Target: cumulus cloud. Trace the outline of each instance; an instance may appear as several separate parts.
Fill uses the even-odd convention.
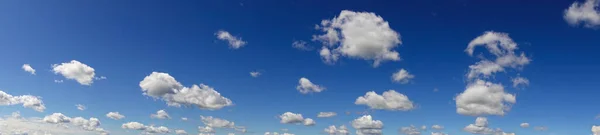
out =
[[[77,108],[77,109],[82,111],[86,109],[87,109],[84,105],[78,104],[74,106],[78,107]]]
[[[130,122],[122,124],[121,128],[126,129],[133,130],[137,130],[141,131],[145,134],[154,134],[158,133],[159,134],[163,134],[170,133],[169,129],[166,127],[162,126],[156,127],[152,125],[148,126],[138,122]]]
[[[72,118],[65,115],[61,113],[53,113],[53,114],[45,116],[42,120],[44,122],[52,124],[56,124],[60,125],[69,124],[76,126],[84,130],[98,132],[96,133],[104,134],[108,134],[108,131],[106,131],[102,128],[100,128],[101,122],[96,118],[92,117],[88,119],[86,119],[82,117],[76,117]]]
[[[188,106],[194,105],[201,109],[214,110],[220,109],[224,107],[233,105],[231,100],[223,96],[211,87],[203,84],[198,85],[194,85],[191,87],[184,87],[177,81],[173,77],[166,73],[154,72],[145,78],[139,84],[142,89],[143,94],[155,98],[160,98],[165,101],[166,101],[169,106],[179,107],[183,105]]]
[[[66,79],[75,80],[82,85],[90,85],[92,84],[95,77],[95,69],[87,65],[76,60],[71,61],[67,63],[55,64],[52,65],[53,70],[55,74],[60,74],[66,78]]]
[[[498,115],[502,116],[510,109],[512,104],[516,103],[516,99],[515,95],[505,93],[504,88],[502,85],[484,81],[482,80],[478,80],[470,84],[469,84],[464,92],[455,97],[457,109],[457,113],[465,115],[475,116],[488,115]]]
[[[356,119],[351,122],[352,126],[352,127],[356,129],[356,134],[359,135],[382,135],[382,129],[384,125],[382,121],[378,120],[373,120],[371,115],[365,115],[361,117]]]
[[[515,88],[519,86],[520,85],[526,86],[529,85],[529,80],[526,78],[521,77],[517,77],[512,79],[513,87],[515,87]]]
[[[379,109],[397,111],[405,111],[412,110],[414,107],[413,102],[409,100],[410,99],[406,96],[393,90],[392,90],[387,91],[382,93],[384,94],[380,95],[379,95],[373,91],[367,92],[364,96],[360,97],[357,98],[355,102],[356,105],[366,105],[370,107],[372,109]]]
[[[297,49],[299,50],[306,51],[310,51],[314,49],[312,46],[308,45],[308,43],[304,41],[300,40],[296,40],[298,41],[294,41],[292,44],[292,47]]]
[[[324,129],[324,132],[330,135],[349,135],[349,132],[346,126],[344,125],[342,125],[336,128],[336,126],[334,125],[333,125],[329,126],[330,127]]]
[[[306,126],[313,126],[317,123],[312,119],[310,118],[306,118],[305,120],[304,118],[303,124]]]
[[[106,114],[106,118],[107,117],[114,120],[119,120],[124,118],[126,117],[118,112],[110,112]]]
[[[343,10],[339,15],[330,20],[322,20],[321,24],[315,27],[325,33],[321,35],[313,35],[313,41],[318,41],[323,42],[324,46],[320,54],[325,62],[331,64],[336,62],[338,56],[342,56],[373,61],[373,66],[375,67],[379,66],[382,62],[389,61],[399,61],[400,57],[398,52],[394,50],[401,42],[399,33],[390,28],[389,24],[382,17],[371,12],[356,12],[347,10]]]
[[[300,123],[304,121],[304,119],[302,115],[303,114],[298,114],[290,112],[286,112],[279,116],[280,120],[281,118],[280,123],[287,124],[289,124]]]
[[[409,72],[404,69],[401,69],[399,70],[392,75],[392,77],[391,77],[393,82],[402,83],[400,84],[405,84],[409,82],[413,77],[414,79],[414,75],[410,74]]]
[[[180,135],[188,135],[188,133],[184,130],[175,130],[175,134]]]
[[[251,72],[250,71],[250,75],[253,77],[255,77],[255,78],[260,76],[261,74],[261,72],[255,71]]]
[[[43,102],[40,97],[29,95],[14,96],[4,92],[0,90],[0,106],[4,106],[13,105],[22,104],[22,106],[26,108],[30,108],[34,110],[39,112],[43,112],[46,108]]]
[[[151,118],[162,119],[171,119],[171,118],[167,112],[163,110],[159,110],[155,113],[157,114],[151,114],[150,118],[151,116]]]
[[[337,113],[333,112],[318,112],[320,113],[316,116],[322,118],[329,117],[333,117],[337,115]]]
[[[526,65],[530,63],[530,59],[526,57],[524,53],[518,54],[514,51],[518,49],[518,45],[509,37],[507,33],[503,33],[490,31],[486,31],[483,35],[477,37],[471,41],[465,51],[468,55],[472,56],[476,47],[480,46],[484,46],[496,59],[493,61],[486,59],[484,59],[474,65],[469,66],[470,69],[467,75],[468,79],[473,79],[481,77],[486,78],[493,75],[494,73],[499,72],[505,71],[506,68],[512,68],[519,69]]]
[[[487,118],[483,117],[477,117],[474,124],[470,124],[464,128],[462,129],[465,131],[473,134],[490,135],[514,135],[514,133],[508,133],[504,132],[498,128],[497,129],[493,129],[488,127],[489,125]]]
[[[23,66],[22,64],[22,69],[27,72],[28,72],[33,75],[35,75],[36,70],[33,68],[28,64],[24,64]]]
[[[235,123],[227,120],[218,118],[215,118],[211,116],[204,117],[206,116],[201,116],[201,120],[203,124],[209,127],[218,128],[235,128]]]
[[[600,135],[600,126],[593,125],[591,129],[591,130],[593,134],[594,135]]]
[[[531,125],[528,123],[522,123],[521,122],[520,127],[525,128],[527,128]]]
[[[0,133],[7,133],[13,135],[40,135],[44,134],[67,135],[95,135],[99,134],[106,135],[109,133],[101,128],[97,128],[93,130],[88,130],[84,128],[92,129],[95,126],[96,122],[99,124],[99,121],[96,121],[98,119],[92,119],[84,121],[76,120],[78,125],[75,127],[67,126],[76,124],[74,122],[73,124],[67,123],[61,123],[64,125],[59,125],[55,123],[49,123],[40,118],[34,118],[36,117],[28,118],[22,118],[19,113],[19,117],[11,116],[0,118]],[[10,123],[8,124],[1,124],[3,123]],[[18,114],[17,112],[12,114]]]
[[[433,125],[431,128],[435,130],[442,130],[444,127],[440,125]]]
[[[598,0],[587,0],[583,3],[577,1],[575,2],[567,9],[564,12],[563,18],[570,24],[574,26],[576,26],[581,24],[586,27],[593,28],[597,28],[597,26],[600,26],[600,10],[598,9],[600,5],[600,1]]]
[[[200,127],[202,126],[198,127],[199,132],[202,133],[215,133],[215,131],[212,127],[208,126]]]
[[[248,42],[244,41],[240,38],[236,37],[232,35],[228,32],[223,30],[220,30],[215,33],[215,34],[219,40],[226,41],[228,42],[230,48],[234,49],[238,49],[246,45],[247,43]]]
[[[421,135],[421,131],[416,127],[412,125],[409,127],[401,127],[400,129],[400,133],[406,135]]]
[[[301,78],[300,78],[298,86],[296,88],[300,93],[304,94],[313,93],[317,93],[321,92],[326,89],[326,88],[312,83],[309,79],[303,77]]]

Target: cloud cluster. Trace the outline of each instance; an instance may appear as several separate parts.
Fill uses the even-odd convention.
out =
[[[319,115],[318,113],[317,117],[322,118],[333,117],[337,115],[337,113],[333,112],[319,112]]]
[[[70,127],[66,125],[67,123],[61,123],[64,125],[60,125],[55,123],[49,123],[40,118],[22,118],[18,112],[14,112],[13,115],[0,118],[0,133],[5,133],[13,135],[40,135],[45,134],[68,135],[95,135],[99,134],[104,135],[108,135],[108,132],[101,128],[97,128],[94,130],[87,130],[83,128],[92,128],[96,123],[97,119],[93,119],[82,121],[86,119],[80,120],[75,120],[79,125],[76,127]],[[84,124],[87,127],[83,127]],[[99,124],[99,120],[97,123]]]
[[[33,68],[28,64],[24,64],[23,66],[22,64],[22,69],[27,72],[28,72],[33,75],[35,75],[36,70]]]
[[[395,73],[392,76],[392,81],[395,82],[399,83],[404,84],[408,83],[411,79],[415,77],[415,76],[411,74],[407,71],[405,69],[401,69],[399,70]]]
[[[486,59],[481,60],[474,65],[469,66],[470,69],[467,75],[468,79],[483,78],[491,77],[494,73],[504,71],[508,68],[514,68],[518,69],[530,63],[530,59],[526,57],[524,53],[517,54],[515,51],[518,49],[517,44],[509,37],[507,33],[503,33],[490,31],[487,31],[482,35],[472,40],[465,51],[468,55],[472,56],[476,47],[483,46],[495,57],[495,60],[493,61]]]
[[[171,119],[171,118],[168,113],[164,110],[159,110],[155,113],[157,114],[151,114],[150,116],[151,118],[162,119]]]
[[[287,133],[281,133],[281,134],[277,132],[265,132],[265,134],[263,135],[293,135],[295,134]]]
[[[344,56],[348,57],[373,61],[373,66],[375,67],[379,66],[382,62],[389,61],[399,61],[400,57],[398,52],[394,50],[401,42],[399,33],[390,28],[389,24],[382,17],[371,12],[356,12],[347,10],[343,10],[339,15],[330,20],[322,20],[321,24],[315,27],[325,33],[321,35],[313,35],[313,41],[321,41],[324,45],[320,52],[321,56],[325,63],[332,64],[336,62],[340,56]]]
[[[440,125],[433,125],[431,128],[435,130],[440,130],[444,129],[444,127]]]
[[[421,135],[421,129],[418,128],[412,125],[408,127],[401,127],[400,129],[400,133],[406,135]],[[421,128],[424,130],[427,128],[424,126],[426,128]]]
[[[301,115],[303,114],[298,114],[290,112],[286,112],[279,116],[280,119],[280,123],[285,124],[297,124],[301,123],[306,126],[312,126],[316,124],[314,120],[310,118],[306,118],[306,119]]]
[[[242,47],[248,43],[240,38],[236,37],[232,35],[228,32],[223,30],[220,30],[215,33],[215,34],[219,40],[227,41],[229,45],[230,48],[234,49],[238,49]]]
[[[29,95],[14,96],[4,92],[0,90],[0,106],[14,105],[21,104],[24,106],[22,107],[29,108],[34,109],[34,110],[39,112],[43,112],[46,108],[43,102],[40,98],[40,97]]]
[[[206,85],[202,84],[198,85],[194,85],[191,87],[184,87],[177,81],[173,77],[166,73],[156,72],[151,72],[153,73],[147,76],[141,81],[139,85],[144,93],[142,94],[155,98],[160,98],[165,101],[166,101],[169,106],[179,107],[183,105],[187,106],[194,105],[201,109],[215,110],[220,109],[224,107],[233,105],[232,101],[228,98],[224,97],[214,89]]]
[[[586,2],[585,3],[575,2],[567,9],[564,12],[563,18],[570,24],[575,26],[578,25],[583,24],[583,26],[590,28],[595,28],[599,26],[600,26],[600,11],[599,9],[600,5],[600,1],[598,0],[586,0]]]
[[[114,120],[119,120],[124,118],[126,117],[118,112],[110,112],[106,114],[106,118],[107,117]]]
[[[175,134],[180,135],[187,135],[188,133],[184,130],[175,130]]]
[[[205,125],[209,127],[218,128],[235,128],[235,123],[224,119],[217,118],[210,116],[204,117],[206,116],[201,116],[201,122]]]
[[[392,90],[387,91],[382,93],[384,94],[380,95],[379,95],[373,91],[368,92],[363,96],[357,98],[355,102],[355,104],[360,105],[366,105],[370,107],[372,109],[379,109],[397,111],[405,111],[412,110],[414,107],[413,102],[409,100],[410,99],[406,96],[393,90]]]
[[[104,130],[105,129],[98,127],[102,124],[101,123],[97,118],[92,117],[88,119],[82,118],[84,117],[76,117],[72,118],[65,115],[61,113],[53,113],[53,114],[45,116],[42,120],[44,122],[52,124],[59,124],[57,125],[70,124],[79,127],[84,130],[98,132],[96,133],[104,134],[108,134],[108,132]]]
[[[66,78],[66,79],[75,80],[82,85],[90,85],[93,83],[95,76],[95,69],[87,65],[76,60],[71,61],[67,63],[55,64],[52,65],[52,69],[55,74],[60,74]]]
[[[326,88],[312,83],[309,79],[303,77],[301,78],[300,78],[298,86],[296,88],[300,93],[304,94],[313,93],[317,93],[321,92],[326,89]]]
[[[361,117],[356,119],[351,122],[352,126],[352,127],[356,129],[356,134],[359,135],[382,135],[382,130],[384,125],[382,121],[378,120],[373,120],[371,115],[365,115]]]
[[[344,125],[342,125],[336,128],[336,126],[334,125],[330,125],[329,127],[324,129],[324,132],[330,135],[349,135],[349,132],[346,126]]]
[[[475,122],[474,124],[470,124],[463,128],[464,131],[474,134],[489,135],[514,135],[514,133],[508,133],[504,132],[498,128],[496,129],[489,128],[488,122],[487,118],[483,117],[477,117]]]
[[[169,129],[166,127],[162,126],[156,127],[152,125],[148,126],[145,125],[138,122],[130,122],[122,124],[121,128],[125,129],[136,130],[142,131],[145,134],[156,134],[154,133],[163,134],[170,133]]]

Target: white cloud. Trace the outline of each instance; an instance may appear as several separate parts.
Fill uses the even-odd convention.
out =
[[[124,129],[142,130],[146,129],[145,128],[145,125],[138,122],[130,122],[122,124],[121,128],[122,127]]]
[[[63,80],[54,80],[55,83],[63,83],[65,81]]]
[[[580,24],[582,24],[586,27],[591,28],[595,28],[600,25],[600,10],[598,9],[600,5],[600,1],[596,0],[587,0],[585,1],[587,2],[583,3],[577,1],[575,2],[567,9],[564,12],[563,18],[570,24],[574,26],[576,26]]]
[[[296,88],[300,93],[305,94],[312,93],[316,93],[321,92],[326,89],[326,88],[312,83],[309,79],[303,77],[301,78],[300,78],[298,86]]]
[[[35,75],[36,70],[33,68],[28,64],[24,64],[23,66],[22,64],[22,69],[27,72],[28,72],[33,75]]]
[[[229,133],[226,135],[235,135],[235,133]]]
[[[290,112],[286,112],[278,117],[282,120],[280,120],[280,123],[287,124],[291,124],[300,123],[304,121],[304,119],[302,115],[303,114],[297,114]]]
[[[170,132],[168,128],[163,126],[156,127],[152,125],[148,126],[145,125],[138,122],[130,122],[122,124],[121,128],[126,129],[135,130],[139,130],[143,132],[143,134],[153,134],[157,133],[161,134],[165,134]]]
[[[525,128],[527,128],[531,125],[528,123],[522,123],[521,122],[520,127]]]
[[[194,105],[202,109],[215,110],[220,109],[224,107],[233,105],[231,100],[222,96],[214,89],[209,86],[202,84],[198,85],[194,85],[190,88],[188,87],[184,87],[177,81],[167,73],[153,72],[151,75],[147,76],[140,82],[140,86],[144,94],[156,98],[160,98],[165,101],[166,101],[169,106],[179,107],[183,105],[188,106]]]
[[[281,134],[277,132],[265,132],[265,134],[263,135],[293,135],[295,134],[287,133],[281,133]]]
[[[316,116],[321,118],[328,117],[333,117],[337,115],[337,113],[333,112],[318,112],[320,113]]]
[[[49,135],[47,134],[64,135],[91,135],[104,134],[108,134],[108,132],[101,128],[97,128],[96,130],[87,130],[82,127],[70,127],[66,125],[60,125],[52,123],[46,123],[43,119],[37,118],[24,118],[20,117],[8,116],[10,117],[0,118],[0,133],[10,133],[16,135],[40,135],[44,134]],[[94,122],[88,122],[88,127],[93,126],[89,124]]]
[[[548,130],[548,127],[542,126],[538,126],[534,127],[534,130],[540,131],[544,131]]]
[[[74,106],[78,107],[77,108],[77,109],[82,111],[86,109],[87,109],[84,105],[78,104]]]
[[[600,135],[600,126],[593,125],[591,129],[591,130],[593,134],[594,135]]]
[[[352,126],[352,127],[356,129],[356,134],[359,135],[382,135],[382,129],[384,125],[382,121],[378,120],[373,120],[371,115],[365,115],[361,117],[356,119],[351,122]]]
[[[52,67],[55,74],[60,74],[66,78],[66,79],[75,80],[79,83],[83,85],[90,85],[92,84],[95,77],[95,69],[85,64],[75,60],[73,60],[68,63],[54,64],[53,63]]]
[[[427,128],[427,126],[423,125],[421,126],[421,130],[426,130]],[[412,126],[412,125],[411,124],[411,126]]]
[[[235,127],[235,123],[227,120],[218,118],[215,118],[211,116],[204,117],[206,116],[201,116],[201,120],[206,126],[216,128],[233,128]]]
[[[244,46],[248,43],[240,38],[236,37],[232,35],[228,32],[223,30],[220,30],[215,33],[215,34],[219,40],[227,41],[229,45],[230,48],[235,49],[239,49],[239,48]]]
[[[330,49],[324,46],[319,52],[320,56],[324,63],[332,65],[336,63],[335,62],[339,59],[339,54],[335,53],[332,53]]]
[[[467,75],[468,79],[473,79],[481,77],[486,78],[491,76],[495,73],[505,71],[505,68],[514,68],[519,69],[526,65],[530,63],[530,59],[526,57],[524,53],[522,53],[519,55],[515,52],[518,48],[516,43],[509,37],[507,33],[494,32],[492,31],[487,31],[482,35],[477,37],[471,41],[465,51],[468,55],[472,56],[476,47],[481,46],[485,46],[492,55],[496,57],[495,61],[491,61],[484,58],[484,59],[474,65],[469,66],[470,69]]]
[[[517,77],[512,79],[513,87],[516,87],[520,85],[526,86],[529,85],[529,80],[526,78],[521,77]]]
[[[125,116],[120,114],[119,112],[110,112],[106,114],[106,118],[107,117],[114,120],[119,120],[125,118]]]
[[[182,117],[181,120],[184,121],[188,121],[188,118],[186,117]]]
[[[297,49],[299,50],[306,51],[310,51],[314,49],[313,47],[307,44],[307,42],[300,40],[296,40],[298,41],[294,41],[292,44],[292,47]]]
[[[404,69],[400,69],[400,70],[397,71],[399,72],[394,73],[391,78],[392,78],[392,81],[397,82],[403,84],[404,84],[408,83],[411,79],[415,77],[415,76],[409,73],[409,72]]]
[[[483,117],[477,117],[475,122],[474,124],[470,124],[464,128],[462,129],[465,131],[473,134],[490,135],[516,135],[513,133],[507,133],[498,128],[494,129],[488,127],[489,125],[487,118]]]
[[[444,127],[440,125],[433,125],[431,128],[435,130],[440,130],[444,129]]]
[[[180,135],[187,135],[188,133],[184,130],[175,130],[175,134]]]
[[[335,125],[332,125],[330,126],[329,127],[324,129],[324,132],[330,135],[349,135],[349,132],[345,125],[338,126],[340,127],[338,128],[337,129]]]
[[[389,24],[382,17],[370,12],[356,12],[347,10],[343,10],[339,15],[330,20],[323,20],[320,25],[317,25],[317,28],[326,33],[322,35],[313,35],[313,41],[320,41],[324,43],[324,47],[321,51],[321,56],[344,56],[372,61],[375,68],[383,62],[388,61],[399,61],[400,57],[398,52],[394,50],[401,43],[400,36],[397,32],[390,28]],[[323,57],[324,60],[329,60],[328,63],[333,63],[338,59],[330,59],[331,57]],[[325,50],[330,53],[328,55],[324,55]],[[331,49],[325,49],[325,47],[329,47]]]
[[[510,110],[512,104],[516,103],[516,99],[515,95],[509,94],[504,92],[504,88],[502,85],[489,82],[486,82],[482,80],[478,80],[474,82],[469,84],[464,92],[455,97],[457,109],[457,113],[464,115],[476,116],[487,115],[498,115],[503,116],[506,112]]]
[[[92,117],[88,119],[83,118],[81,117],[77,117],[71,118],[61,113],[53,113],[53,114],[45,116],[42,120],[43,122],[60,125],[69,124],[79,127],[82,129],[89,131],[94,131],[103,134],[108,134],[108,132],[104,130],[105,129],[99,127],[101,123],[97,118]]]
[[[420,130],[416,127],[412,125],[409,127],[401,127],[400,130],[401,134],[408,135],[421,135],[421,134]]]
[[[305,118],[303,124],[306,126],[313,126],[317,123],[312,119],[310,118],[306,118],[306,120]]]
[[[151,114],[150,118],[151,116],[151,118],[162,119],[171,119],[171,118],[167,112],[163,110],[159,110],[155,113],[157,114]]]
[[[448,135],[448,134],[440,132],[431,132],[431,135]]]
[[[373,91],[367,92],[364,96],[360,97],[357,98],[355,102],[356,105],[366,105],[370,107],[372,109],[379,109],[397,111],[403,111],[412,110],[414,107],[413,102],[409,100],[410,99],[406,96],[393,90],[392,90],[387,91],[382,93],[384,94],[380,95],[379,95]]]
[[[39,112],[43,112],[46,108],[43,102],[40,97],[29,95],[14,96],[4,92],[0,90],[0,106],[4,106],[21,104],[26,108],[30,108],[34,110]]]
[[[215,133],[215,131],[212,127],[208,126],[200,127],[202,126],[198,127],[199,132],[204,133]]]
[[[255,78],[260,76],[261,74],[262,73],[257,71],[254,71],[250,72],[250,74],[252,77],[256,77]]]

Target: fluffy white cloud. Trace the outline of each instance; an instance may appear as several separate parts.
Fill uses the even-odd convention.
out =
[[[163,110],[159,110],[155,113],[157,114],[151,114],[150,118],[151,116],[151,118],[162,119],[169,119],[171,118],[167,112]]]
[[[529,80],[526,78],[521,77],[518,77],[514,78],[511,80],[513,84],[513,87],[516,87],[520,85],[526,86],[529,85]]]
[[[567,9],[564,12],[563,18],[570,24],[575,26],[581,24],[582,24],[586,27],[593,28],[600,26],[600,10],[598,9],[600,5],[600,1],[598,0],[586,0],[585,4],[580,2],[575,2]]]
[[[407,71],[405,69],[401,69],[399,70],[395,73],[393,74],[391,78],[392,78],[392,81],[397,82],[403,84],[404,84],[408,83],[411,79],[415,77],[415,76],[411,74]]]
[[[187,135],[188,133],[184,130],[175,130],[175,134],[180,135]]]
[[[235,127],[235,123],[230,121],[218,118],[215,118],[211,116],[204,117],[206,116],[201,116],[201,120],[203,124],[209,127],[218,128],[233,128]]]
[[[310,118],[306,118],[305,120],[304,118],[303,124],[306,126],[313,126],[317,123],[312,119]]]
[[[352,127],[356,129],[356,134],[359,135],[382,135],[383,122],[379,120],[373,120],[371,115],[365,115],[361,117],[356,119],[351,122],[352,126]]]
[[[324,132],[330,135],[349,135],[349,132],[345,125],[338,126],[340,127],[338,128],[337,129],[335,125],[332,125],[330,126],[329,127],[324,129]]]
[[[77,108],[77,109],[82,111],[86,109],[87,109],[84,105],[78,104],[74,106],[78,107]]]
[[[28,72],[33,75],[35,75],[36,70],[33,68],[28,64],[24,64],[23,66],[22,64],[22,69],[27,72]]]
[[[292,47],[297,49],[299,50],[306,51],[310,51],[314,49],[313,47],[308,45],[307,42],[300,40],[296,40],[298,41],[294,41],[292,44]]]
[[[202,126],[198,127],[199,132],[204,133],[215,133],[215,131],[212,127],[208,126],[200,127]]]
[[[333,112],[318,112],[320,113],[316,116],[322,118],[329,117],[333,117],[337,115],[337,113]]]
[[[232,101],[229,99],[220,95],[217,91],[209,86],[202,84],[198,85],[194,85],[191,87],[184,87],[177,81],[167,73],[154,72],[146,77],[140,82],[140,86],[144,94],[156,98],[160,98],[165,101],[166,101],[169,106],[179,107],[183,105],[187,106],[194,105],[202,109],[215,110],[220,109],[224,107],[233,105]]]
[[[146,126],[145,125],[138,122],[130,122],[122,124],[121,128],[122,127],[124,129],[142,130],[145,130]]]
[[[507,133],[498,128],[494,129],[488,127],[489,125],[487,118],[483,117],[477,117],[475,122],[474,124],[470,124],[464,128],[462,129],[465,131],[473,134],[490,135],[515,135],[515,133]]]
[[[413,102],[409,100],[410,99],[406,96],[393,90],[388,91],[382,93],[384,94],[380,95],[379,95],[373,91],[367,92],[364,96],[356,98],[355,104],[360,105],[366,105],[370,107],[372,109],[380,109],[396,111],[405,111],[410,110],[414,108]]]
[[[335,63],[339,58],[339,54],[335,53],[332,53],[330,49],[324,46],[319,52],[320,56],[324,63],[329,64],[335,64]]]
[[[280,120],[281,118],[280,123],[287,124],[289,124],[300,123],[304,121],[304,119],[302,115],[303,114],[297,114],[290,112],[286,112],[279,116]]]
[[[323,20],[320,25],[317,25],[317,28],[326,33],[322,35],[313,35],[313,41],[322,41],[325,45],[320,54],[327,63],[334,63],[337,59],[338,56],[346,56],[351,58],[355,58],[373,61],[373,66],[376,67],[380,65],[380,63],[387,61],[397,61],[401,59],[398,52],[394,50],[401,43],[399,33],[390,28],[389,24],[382,17],[370,12],[356,12],[347,10],[343,10],[339,15],[330,20]]]
[[[11,116],[3,118],[0,118],[0,133],[7,133],[13,135],[47,135],[51,134],[60,135],[95,135],[99,134],[106,135],[109,133],[102,128],[98,128],[94,130],[87,130],[81,127],[70,127],[64,123],[66,125],[58,125],[54,123],[46,123],[43,119],[37,118],[24,118],[20,117]]]
[[[14,96],[4,92],[0,90],[0,106],[4,106],[21,104],[24,106],[22,107],[29,108],[34,109],[34,110],[39,112],[43,112],[46,108],[43,102],[40,98],[40,97],[29,95]]]
[[[591,129],[591,130],[593,134],[594,135],[600,135],[600,126],[593,125]]]
[[[119,120],[124,118],[126,117],[118,112],[110,112],[106,114],[106,118],[107,117],[114,120]]]
[[[401,127],[400,129],[400,133],[406,135],[421,135],[420,129],[419,129],[416,127],[412,125],[409,127]]]
[[[47,123],[63,125],[64,124],[70,124],[79,127],[84,130],[97,132],[101,134],[108,134],[108,132],[104,130],[105,129],[98,127],[102,124],[101,123],[97,118],[92,117],[88,119],[87,119],[80,117],[71,118],[61,113],[53,113],[53,114],[45,116],[42,120],[42,121]]]
[[[431,128],[435,130],[442,130],[444,127],[440,125],[433,125]]]
[[[474,65],[469,66],[470,70],[467,76],[470,79],[481,77],[487,78],[497,72],[505,71],[505,68],[521,68],[526,65],[530,63],[530,59],[526,57],[524,53],[518,54],[514,51],[518,49],[518,48],[516,43],[509,37],[507,33],[503,33],[490,31],[486,31],[483,35],[477,37],[470,42],[465,50],[466,53],[472,56],[476,47],[480,46],[484,46],[492,55],[497,58],[493,61],[484,59]]]
[[[135,130],[139,130],[143,132],[145,134],[154,134],[156,133],[161,134],[165,134],[170,132],[168,128],[163,126],[156,127],[152,125],[148,126],[145,125],[138,122],[130,122],[122,124],[121,128],[126,129]]]
[[[56,124],[61,123],[69,123],[71,118],[68,117],[61,113],[54,113],[50,115],[44,117],[43,120],[44,122]]]
[[[261,74],[262,73],[257,71],[254,71],[250,72],[250,74],[252,77],[256,77],[255,78],[260,76]]]
[[[467,86],[466,90],[462,93],[455,97],[457,109],[457,113],[465,115],[475,116],[488,115],[498,115],[503,116],[506,111],[510,110],[512,104],[516,103],[516,99],[515,95],[505,93],[503,85],[486,82],[482,80],[477,80]]]
[[[83,85],[90,85],[92,84],[95,77],[95,69],[85,64],[75,60],[73,60],[68,63],[54,64],[53,63],[52,67],[55,74],[60,74],[66,78],[67,79],[75,80],[79,83]]]
[[[79,126],[86,130],[93,131],[94,131],[99,127],[101,123],[100,122],[97,118],[89,118],[89,120],[81,117],[76,117],[71,119],[71,123],[76,126]]]
[[[312,83],[309,79],[303,77],[301,78],[300,78],[298,86],[296,88],[300,93],[305,94],[312,93],[316,93],[321,92],[326,89],[326,88]]]
[[[528,123],[522,123],[521,122],[520,127],[525,128],[527,128],[531,125]]]
[[[220,30],[215,33],[215,34],[219,40],[227,41],[229,45],[230,48],[234,49],[238,49],[243,46],[247,44],[247,42],[242,40],[241,38],[236,37],[232,35],[228,32],[223,30]]]

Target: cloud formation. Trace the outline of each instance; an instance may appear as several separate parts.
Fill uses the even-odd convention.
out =
[[[373,91],[368,92],[363,96],[357,98],[355,102],[356,105],[366,105],[370,107],[372,109],[378,109],[396,111],[405,111],[412,110],[414,107],[413,102],[409,100],[410,99],[406,96],[393,90],[388,91],[382,93],[384,94],[380,95],[379,95]]]
[[[137,130],[142,131],[143,134],[163,134],[170,133],[169,129],[166,127],[162,126],[156,127],[152,125],[148,126],[138,122],[130,122],[122,124],[121,128],[126,129],[133,130]]]
[[[384,125],[382,121],[378,120],[373,120],[371,115],[365,115],[361,117],[356,119],[351,122],[352,126],[352,127],[356,129],[356,134],[359,135],[382,135],[382,130]]]
[[[583,3],[576,1],[568,8],[564,11],[564,13],[563,18],[571,25],[576,26],[581,24],[585,27],[592,28],[597,28],[600,24],[600,11],[599,9],[600,5],[600,1],[598,0],[587,0]]]
[[[474,134],[489,135],[514,135],[514,133],[508,133],[504,132],[498,128],[497,129],[493,129],[488,127],[489,125],[487,118],[483,117],[477,117],[474,124],[470,124],[463,128],[464,131]]]
[[[23,66],[22,64],[22,69],[27,72],[28,72],[33,75],[35,75],[36,70],[33,68],[28,64],[24,64]]]
[[[300,78],[298,86],[296,88],[299,92],[303,94],[314,93],[318,93],[324,91],[326,88],[319,85],[314,84],[308,79],[303,77],[301,78]]]
[[[252,77],[256,77],[255,78],[260,76],[261,74],[261,73],[257,71],[254,71],[250,72],[250,74]]]
[[[399,83],[404,84],[408,83],[411,79],[415,77],[415,76],[411,74],[407,71],[405,69],[401,69],[399,70],[392,75],[392,81],[395,82]]]
[[[492,115],[498,115],[503,116],[506,112],[510,110],[512,104],[516,103],[516,99],[515,95],[505,93],[504,88],[502,85],[484,81],[482,80],[477,80],[476,82],[469,84],[464,92],[455,97],[456,105],[457,109],[457,113],[465,115],[475,116]]]
[[[334,125],[333,125],[329,126],[330,127],[324,129],[324,131],[326,134],[333,135],[349,135],[349,132],[346,126],[344,125],[342,125],[336,128],[336,126]]]
[[[234,49],[238,49],[246,45],[247,43],[248,42],[244,41],[240,38],[236,37],[232,35],[228,32],[223,30],[220,30],[215,33],[215,34],[219,40],[226,41],[228,42],[230,48]]]
[[[314,49],[315,48],[307,44],[309,43],[306,42],[301,40],[297,40],[292,43],[292,47],[297,49],[299,50],[306,51],[310,51]]]
[[[525,128],[527,128],[531,125],[528,123],[522,123],[521,122],[520,127]]]
[[[218,128],[235,128],[235,123],[227,120],[218,118],[215,118],[211,116],[204,117],[206,116],[201,116],[201,122],[205,125],[209,127]]]
[[[155,113],[157,114],[151,114],[150,116],[151,118],[162,119],[171,119],[171,118],[167,112],[163,110],[159,110]]]
[[[406,135],[421,135],[421,130],[418,128],[412,125],[408,127],[401,127],[400,129],[400,133]],[[424,130],[426,129],[421,128]]]
[[[0,118],[0,133],[6,133],[12,135],[42,135],[46,134],[63,135],[95,135],[99,134],[104,135],[108,135],[108,132],[101,128],[97,128],[93,130],[88,130],[83,128],[90,128],[90,129],[94,127],[97,119],[92,119],[84,121],[76,120],[79,125],[72,125],[76,127],[67,126],[71,123],[65,123],[61,126],[54,123],[49,123],[40,118],[34,118],[36,117],[28,118],[24,118],[20,116],[20,113],[16,112],[9,116],[5,116],[4,118]],[[86,127],[83,127],[85,125]]]
[[[4,92],[0,90],[0,106],[4,106],[13,105],[22,104],[22,106],[26,108],[30,108],[34,110],[39,112],[43,112],[46,108],[43,102],[40,97],[29,95],[14,96]]]
[[[80,117],[76,117],[72,118],[65,115],[61,113],[53,113],[53,114],[45,116],[42,120],[44,122],[52,124],[57,124],[61,125],[66,124],[70,124],[80,128],[84,130],[98,132],[96,133],[104,134],[108,134],[108,131],[106,131],[102,128],[100,128],[101,122],[96,118],[92,117],[88,119],[87,119]]]
[[[71,61],[67,63],[55,64],[52,65],[52,69],[55,74],[60,74],[66,78],[67,79],[71,80],[75,80],[82,85],[90,85],[93,83],[95,76],[95,69],[87,65],[76,60]]]
[[[337,113],[333,112],[319,112],[319,115],[318,113],[317,117],[322,118],[333,117],[337,115]]]
[[[120,114],[119,112],[110,112],[106,114],[106,118],[107,117],[114,120],[119,120],[125,118],[125,116]]]
[[[74,106],[76,106],[78,110],[82,111],[86,109],[87,109],[84,105],[78,104],[76,105]]]

